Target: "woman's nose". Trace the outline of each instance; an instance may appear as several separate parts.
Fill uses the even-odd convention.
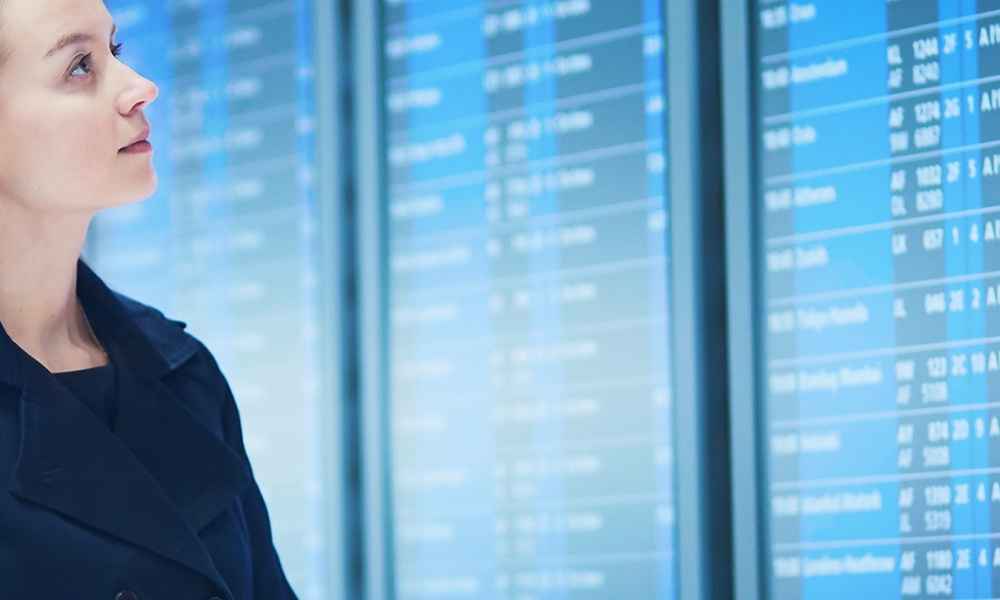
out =
[[[123,96],[121,104],[121,110],[122,114],[130,114],[139,108],[149,104],[156,100],[159,94],[159,88],[155,83],[143,77],[136,75],[137,78]]]

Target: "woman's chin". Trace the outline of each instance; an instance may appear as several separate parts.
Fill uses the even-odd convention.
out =
[[[158,181],[154,171],[148,181],[142,185],[138,185],[122,193],[106,204],[101,208],[108,209],[138,203],[148,199],[156,193],[158,186]]]

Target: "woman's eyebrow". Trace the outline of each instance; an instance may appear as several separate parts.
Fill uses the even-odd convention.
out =
[[[96,36],[90,33],[74,32],[62,36],[56,43],[46,54],[44,58],[48,58],[68,46],[79,43],[92,42],[96,40]],[[111,33],[108,39],[113,39],[117,28],[116,24],[112,24]]]

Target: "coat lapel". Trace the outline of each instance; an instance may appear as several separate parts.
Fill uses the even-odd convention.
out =
[[[190,413],[162,380],[173,365],[158,352],[143,335],[114,304],[110,291],[81,297],[96,332],[115,363],[118,376],[117,420],[113,434],[93,413],[66,390],[42,365],[18,348],[0,326],[0,360],[14,360],[17,364],[3,364],[0,378],[21,387],[21,448],[8,488],[11,493],[183,565],[209,578],[219,588],[229,590],[196,533],[232,504],[251,479],[246,467],[234,451]]]

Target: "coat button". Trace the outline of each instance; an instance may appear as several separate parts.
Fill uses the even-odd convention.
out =
[[[131,591],[126,590],[120,592],[116,595],[115,600],[140,600],[137,594]]]

